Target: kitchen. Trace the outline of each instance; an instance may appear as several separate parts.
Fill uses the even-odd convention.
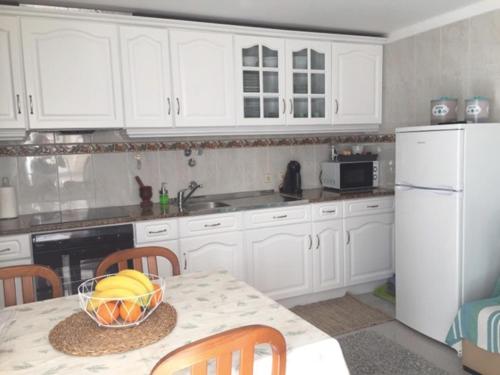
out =
[[[452,59],[463,52],[464,39],[480,38],[480,46],[472,45],[466,56],[484,53],[488,69],[494,69],[490,50],[498,48],[493,25],[499,13],[485,6],[476,18],[469,7],[453,13],[455,23],[442,23],[396,38],[311,32],[230,25],[71,9],[1,6],[1,27],[8,40],[3,69],[12,85],[5,88],[6,114],[0,121],[0,177],[6,177],[4,190],[17,197],[7,199],[11,206],[7,215],[19,217],[0,221],[0,243],[11,250],[0,255],[1,267],[34,263],[52,266],[60,274],[64,295],[75,294],[80,283],[95,276],[96,265],[108,254],[131,247],[160,246],[172,250],[178,258],[181,276],[221,270],[288,308],[342,297],[347,293],[366,296],[394,275],[394,188],[396,176],[395,127],[430,124],[430,101],[446,94],[458,97],[458,116],[463,118],[465,98],[483,94],[491,99],[490,123],[498,119],[493,84],[479,75],[475,59]],[[376,157],[376,163],[365,159],[362,184],[369,191],[340,193],[330,189],[322,162],[339,158]],[[462,368],[455,351],[421,338],[420,358],[435,348],[443,353],[436,367]],[[288,193],[278,193],[292,160],[299,162],[302,194],[292,185]],[[172,274],[171,263],[158,260],[158,275],[168,281]],[[286,371],[300,373],[299,358],[290,355]],[[79,305],[74,298],[60,314],[61,321]],[[180,212],[178,193],[184,189],[184,212]],[[180,304],[173,303],[181,325]],[[88,247],[97,249],[93,255],[84,250]],[[103,241],[106,235],[120,237]],[[170,301],[168,286],[164,297]]]

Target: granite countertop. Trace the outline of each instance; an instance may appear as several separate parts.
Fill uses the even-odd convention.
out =
[[[119,207],[108,207],[79,210],[72,210],[23,215],[15,219],[6,219],[0,220],[0,236],[63,230],[88,227],[108,225],[140,221],[188,216],[196,216],[208,214],[233,212],[253,209],[278,207],[343,200],[371,198],[375,197],[393,195],[394,191],[390,189],[380,188],[367,191],[347,192],[336,192],[319,188],[304,190],[302,196],[283,195],[275,192],[269,191],[192,197],[191,204],[209,201],[225,202],[228,206],[204,210],[180,212],[177,206],[171,203],[167,208],[156,204],[148,208],[142,208],[138,205],[134,205]]]

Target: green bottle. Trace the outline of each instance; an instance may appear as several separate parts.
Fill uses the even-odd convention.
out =
[[[164,182],[162,182],[161,188],[159,192],[159,202],[161,206],[168,206],[169,204],[169,198],[168,191],[166,187],[166,183]]]

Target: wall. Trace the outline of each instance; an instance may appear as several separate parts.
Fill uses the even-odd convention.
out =
[[[202,149],[202,154],[198,156],[198,150],[193,150],[192,156],[197,162],[195,167],[188,167],[188,159],[181,150],[73,154],[67,155],[6,156],[0,157],[0,177],[7,176],[16,187],[21,214],[93,207],[139,204],[138,188],[133,176],[139,175],[145,184],[152,185],[154,190],[153,201],[158,201],[158,192],[161,182],[166,182],[172,198],[193,179],[204,186],[198,191],[198,195],[256,190],[277,189],[289,160],[297,160],[301,163],[303,188],[319,187],[320,162],[329,158],[330,144],[322,144],[293,145],[233,148]],[[61,144],[78,143],[121,142],[124,138],[117,132],[97,132],[91,135],[61,135],[50,133],[32,133],[25,143],[40,145],[51,143]],[[373,152],[380,152],[383,185],[393,186],[394,143],[380,143],[367,145]],[[138,170],[137,155],[141,160],[141,168]],[[266,181],[266,175],[271,176],[271,182]]]
[[[430,123],[430,100],[442,96],[458,97],[459,107],[458,118],[462,121],[464,117],[464,99],[478,95],[490,97],[491,105],[490,120],[500,122],[500,95],[496,95],[500,89],[500,10],[487,13],[388,44],[384,48],[383,131],[389,131],[399,126],[421,125]]]

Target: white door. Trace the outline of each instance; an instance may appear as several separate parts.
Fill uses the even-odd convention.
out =
[[[43,18],[22,18],[22,24],[26,81],[30,119],[30,129],[106,128],[123,126],[118,34],[116,25],[76,21],[66,21]]]
[[[0,16],[0,21],[0,119],[0,139],[2,135],[9,136],[6,132],[19,129],[24,130],[27,126],[27,120],[25,101],[24,86],[22,73],[21,48],[21,44],[19,26],[19,19],[15,17]]]
[[[448,330],[460,305],[460,233],[462,193],[405,188],[397,187],[395,192],[396,208],[396,318],[412,328],[443,343]]]
[[[285,43],[283,39],[245,36],[235,36],[235,50],[237,97],[237,123],[244,125],[262,125],[277,124],[284,125],[286,116],[285,91]]]
[[[341,43],[333,43],[333,57],[332,61],[333,67],[333,120],[334,124],[381,124],[382,92],[382,72],[383,50],[382,46],[376,45]]]
[[[157,246],[167,248],[175,253],[180,263],[179,250],[179,240],[166,240],[162,241],[151,242],[140,244],[136,244],[136,247]],[[158,276],[165,278],[172,277],[172,267],[170,262],[166,259],[161,257],[157,257],[158,272]],[[143,257],[143,268],[144,272],[148,271],[147,264],[147,259]]]
[[[396,184],[402,185],[459,191],[463,189],[463,164],[464,130],[457,130],[400,132],[396,133]]]
[[[313,222],[313,238],[316,242],[314,246],[313,267],[313,286],[315,292],[323,291],[343,286],[344,281],[343,278],[344,259],[343,248],[343,231],[342,220],[330,220],[330,221]]]
[[[354,217],[345,219],[346,240],[345,255],[346,259],[345,266],[345,277],[346,285],[352,285],[379,280],[390,277],[394,271],[394,215],[393,213]]]
[[[309,223],[303,224],[287,225],[256,230],[250,230],[245,233],[245,243],[247,255],[249,282],[257,289],[274,299],[281,299],[306,294],[312,292],[312,252],[313,242]]]
[[[174,106],[175,110],[176,126],[228,126],[235,125],[234,104],[234,81],[233,42],[231,34],[173,30],[170,33],[173,83],[175,101]]]
[[[120,33],[123,79],[125,110],[125,120],[127,128],[141,127],[152,128],[163,128],[172,126],[172,108],[171,87],[169,67],[169,54],[168,31],[164,29],[126,26],[120,26]]]
[[[244,279],[243,255],[243,236],[241,232],[230,232],[228,233],[222,233],[197,237],[187,238],[180,239],[181,271],[183,273],[202,271],[216,271],[225,270],[231,273],[235,277],[242,280]]]
[[[325,42],[302,41],[298,40],[286,40],[286,81],[287,103],[288,108],[287,115],[287,124],[331,124],[331,43]]]

